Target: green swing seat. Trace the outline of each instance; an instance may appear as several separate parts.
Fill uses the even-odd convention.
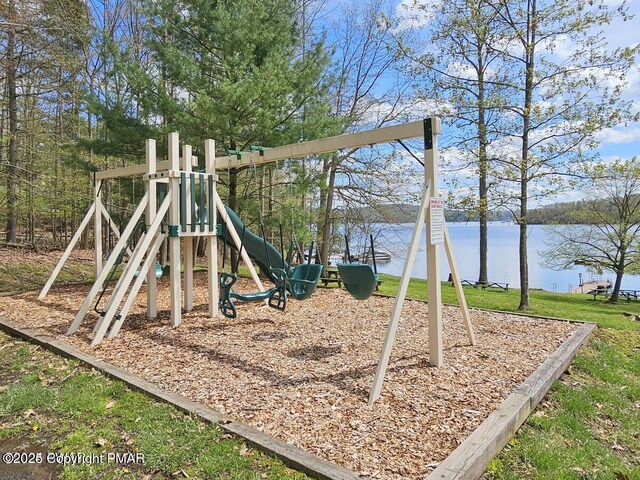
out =
[[[219,308],[224,316],[232,319],[237,317],[237,312],[233,300],[238,300],[244,302],[253,302],[267,300],[269,307],[282,311],[285,310],[287,302],[287,292],[283,282],[281,282],[273,288],[262,292],[248,293],[238,293],[230,290],[237,280],[237,275],[232,273],[223,273],[220,275],[219,282],[220,289]],[[284,271],[277,269],[273,270],[280,270],[279,278],[285,278]]]
[[[313,294],[316,289],[318,281],[321,275],[322,269],[322,264],[300,264],[295,267],[290,278],[287,279],[289,293],[297,300],[303,300],[307,299]]]
[[[341,279],[345,287],[352,297],[358,300],[364,300],[370,297],[377,287],[378,277],[373,270],[368,264],[356,263],[338,263],[337,266]]]

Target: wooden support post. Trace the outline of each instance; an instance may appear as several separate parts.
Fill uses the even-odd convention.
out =
[[[432,227],[434,223],[434,212],[429,208],[426,213],[427,235],[427,248],[428,312],[429,346],[430,365],[438,367],[443,365],[442,316],[442,308],[440,274],[440,255],[438,243],[430,241]],[[432,198],[439,198],[438,173],[438,157],[437,138],[441,131],[440,120],[436,117],[424,120],[425,131],[424,135],[425,147],[424,153],[425,175],[425,183],[430,185]]]
[[[471,345],[476,345],[476,340],[474,330],[471,322],[470,315],[463,289],[456,265],[450,238],[446,224],[444,230],[445,249],[453,282],[455,287],[458,300],[462,313],[464,323],[468,339]]]
[[[211,235],[206,238],[207,242],[207,264],[209,316],[214,317],[218,312],[219,293],[218,276],[217,235]],[[205,141],[205,168],[207,173],[211,175],[215,175],[215,142],[209,139]],[[213,224],[208,227],[217,228],[217,218],[215,201],[213,200],[216,193],[216,184],[215,179],[211,185],[212,191],[208,192],[207,199],[207,212]]]
[[[179,177],[172,176],[169,180],[168,196],[171,198],[171,205],[169,211],[169,219],[170,229],[174,229],[175,237],[170,234],[169,243],[170,279],[171,288],[170,292],[171,304],[171,324],[177,327],[181,322],[181,285],[180,272],[181,268],[180,243],[180,238],[175,230],[179,228],[180,221],[179,186]],[[179,138],[178,133],[173,132],[168,135],[168,147],[169,169],[175,171],[179,171]]]
[[[193,251],[194,237],[182,237],[183,245],[184,271],[184,305],[185,311],[191,311],[193,308],[193,270],[194,264]],[[192,198],[192,182],[190,173],[192,169],[192,147],[189,145],[183,145],[182,152],[182,170],[186,172],[185,179],[185,184],[181,186],[184,193],[185,203],[183,211],[186,216],[187,231],[191,231],[191,225],[195,220],[192,216],[192,202],[195,202],[195,198]],[[185,220],[181,218],[181,224]]]
[[[374,380],[369,397],[368,404],[371,405],[379,398],[383,381],[385,376],[398,325],[412,270],[425,221],[426,216],[426,212],[429,207],[430,191],[428,183],[423,194],[420,208],[411,239],[408,255],[405,261],[403,271],[393,307],[386,335],[378,364]]]
[[[94,194],[95,198],[94,201],[95,207],[94,214],[94,233],[95,267],[95,276],[98,277],[102,270],[102,259],[103,255],[102,244],[102,215],[101,190],[102,180],[96,179],[94,187]]]
[[[142,215],[146,207],[148,200],[148,194],[145,195],[134,212],[127,226],[122,233],[121,237],[116,244],[100,273],[96,279],[89,293],[85,299],[74,320],[68,330],[66,334],[71,335],[77,330],[84,318],[99,291],[101,290],[110,270],[114,265],[119,254],[126,245],[128,239],[131,235],[139,219]]]
[[[155,268],[151,268],[147,274],[146,278],[147,282],[147,318],[157,318],[157,278],[155,274]],[[156,182],[153,180],[145,180],[146,190],[148,193],[149,199],[146,211],[146,225],[148,226],[155,220],[157,205],[157,193]],[[156,149],[156,142],[153,138],[146,141],[146,157],[147,173],[150,174],[156,173],[157,162]],[[153,264],[155,264],[157,250],[153,255]]]
[[[113,319],[118,313],[118,309],[121,303],[128,291],[127,291],[145,255],[149,250],[160,229],[161,220],[169,208],[171,202],[171,198],[165,198],[158,211],[156,217],[145,234],[143,234],[135,248],[134,251],[109,299],[105,308],[105,313],[98,322],[94,338],[91,345],[94,346],[100,343],[111,323]]]
[[[95,211],[95,202],[94,200],[81,223],[64,252],[39,295],[38,298],[40,300],[44,299],[71,253],[76,244],[89,223]]]

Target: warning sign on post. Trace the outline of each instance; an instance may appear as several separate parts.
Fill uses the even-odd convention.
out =
[[[444,244],[444,203],[442,199],[437,197],[430,198],[430,244],[433,245]]]

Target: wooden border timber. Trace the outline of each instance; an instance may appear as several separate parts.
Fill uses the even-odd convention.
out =
[[[122,381],[132,388],[147,394],[156,399],[172,405],[185,413],[197,416],[207,422],[218,425],[222,430],[240,437],[254,447],[278,458],[292,468],[319,479],[342,480],[357,480],[361,478],[352,471],[311,454],[300,448],[280,440],[241,422],[235,421],[230,417],[222,415],[207,407],[187,399],[177,394],[164,390],[136,375],[131,374],[92,355],[81,351],[66,343],[49,336],[38,333],[32,329],[15,326],[0,315],[0,330],[42,347],[66,358],[74,359],[112,378]]]
[[[596,325],[591,323],[584,323],[524,382],[453,452],[428,476],[426,480],[457,479],[477,479],[482,475],[491,459],[498,454],[548,391],[554,381],[561,376],[573,359],[579,348],[587,342]],[[15,326],[0,315],[0,329],[66,357],[76,359],[157,399],[174,405],[183,411],[196,415],[208,422],[219,424],[223,430],[238,435],[257,448],[275,455],[288,465],[316,478],[329,479],[359,479],[358,474],[319,458],[240,422],[235,421],[195,402],[190,401],[179,395],[164,391],[148,381],[96,358],[52,337],[39,334],[31,329]]]
[[[235,168],[248,165],[266,163],[347,149],[395,141],[405,139],[420,137],[424,136],[424,120],[414,121],[414,122],[379,128],[361,132],[347,134],[280,147],[276,147],[264,150],[263,155],[247,153],[241,155],[239,159],[235,156],[225,157],[219,157],[215,159],[215,169]],[[146,166],[142,164],[96,172],[95,178],[99,180],[131,176],[141,176],[147,173]],[[157,170],[160,171],[169,169],[169,161],[157,162]]]
[[[558,379],[568,367],[581,346],[587,342],[597,325],[590,323],[584,323],[531,375],[464,441],[428,476],[426,480],[475,480],[481,477],[489,463],[504,447],[550,389],[554,381]]]

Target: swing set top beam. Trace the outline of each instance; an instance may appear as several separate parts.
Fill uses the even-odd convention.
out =
[[[347,134],[278,147],[266,149],[260,154],[253,152],[242,153],[239,157],[235,155],[216,158],[215,163],[216,170],[235,168],[251,165],[256,165],[294,158],[299,158],[311,155],[334,152],[346,149],[351,149],[406,139],[424,136],[424,121],[421,120],[403,124],[378,128],[366,131]]]
[[[406,139],[424,137],[425,120],[417,121],[359,132],[347,134],[267,149],[260,153],[252,152],[243,153],[239,157],[235,155],[215,158],[215,170],[222,170],[274,162],[288,159],[333,152],[346,149],[351,149]],[[100,180],[132,176],[141,176],[147,173],[145,164],[107,170],[95,173],[95,179]],[[167,170],[170,166],[168,161],[157,162],[157,171]]]

